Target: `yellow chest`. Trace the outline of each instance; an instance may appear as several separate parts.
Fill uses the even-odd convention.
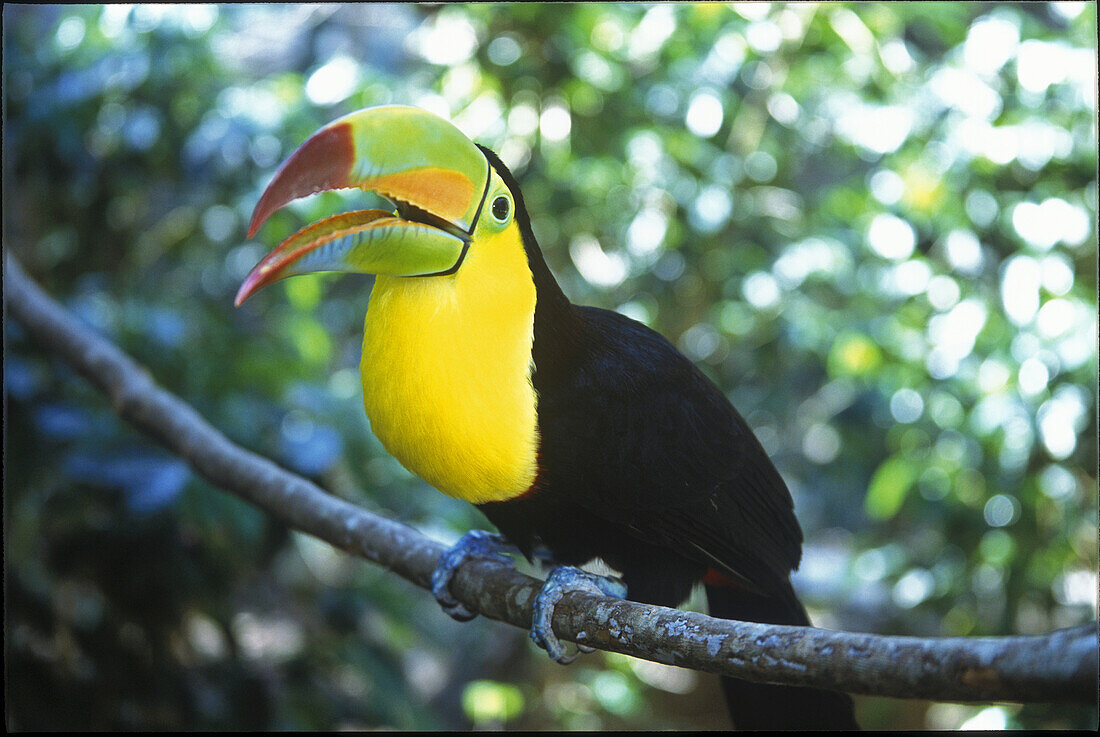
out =
[[[535,289],[523,249],[503,248],[491,241],[475,244],[454,276],[420,278],[376,277],[365,323],[361,370],[365,410],[373,431],[389,452],[410,470],[444,493],[474,503],[505,500],[526,492],[537,474],[537,399],[530,378],[531,370]]]

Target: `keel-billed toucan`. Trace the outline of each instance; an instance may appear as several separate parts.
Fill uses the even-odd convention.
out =
[[[373,191],[392,201],[396,209],[349,212],[314,223],[288,238],[256,266],[239,289],[237,305],[263,286],[286,276],[321,270],[377,274],[367,307],[361,365],[364,406],[374,433],[397,460],[440,491],[476,504],[509,543],[530,557],[538,546],[564,567],[598,558],[619,572],[631,600],[670,606],[682,604],[696,583],[705,584],[711,616],[779,624],[810,625],[788,578],[800,561],[802,537],[787,487],[750,429],[722,392],[660,334],[616,312],[570,304],[543,260],[516,180],[492,151],[474,144],[449,122],[415,107],[388,106],[365,109],[336,120],[313,135],[285,162],[255,207],[249,231],[250,238],[271,214],[292,200],[318,191],[356,187]],[[843,693],[722,678],[735,725],[741,728],[854,728],[851,699]],[[553,572],[532,635],[557,659],[565,660],[546,619],[563,586],[577,579],[565,568]],[[464,538],[441,571],[491,542],[485,535]],[[447,594],[445,573],[437,579],[437,597],[454,616],[470,615]]]

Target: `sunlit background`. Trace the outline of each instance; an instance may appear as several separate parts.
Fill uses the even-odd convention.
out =
[[[87,326],[111,338],[230,437],[350,500],[449,542],[485,519],[405,472],[374,440],[362,412],[357,363],[370,279],[323,276],[288,280],[233,310],[232,294],[264,252],[310,219],[373,201],[370,194],[325,193],[292,205],[246,242],[246,219],[277,164],[322,123],[363,106],[406,102],[437,112],[497,151],[520,179],[545,256],[572,300],[615,309],[658,329],[720,384],[754,429],[791,487],[807,544],[796,584],[818,625],[849,630],[922,636],[1037,634],[1097,618],[1097,168],[1095,4],[1073,3],[574,5],[4,6],[4,246]],[[108,402],[5,322],[5,677],[9,729],[709,728],[728,724],[712,677],[617,656],[589,655],[566,669],[549,662],[521,630],[480,620],[461,625],[442,615],[427,592],[279,524],[194,477],[186,466],[116,419]],[[866,728],[1095,728],[1096,709],[1062,705],[954,704],[858,697],[858,716]]]

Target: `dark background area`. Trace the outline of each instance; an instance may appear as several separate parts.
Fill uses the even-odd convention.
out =
[[[287,280],[233,309],[237,285],[267,249],[311,219],[359,205],[369,196],[324,193],[280,211],[252,242],[244,239],[248,215],[278,163],[321,124],[363,106],[404,102],[436,111],[500,154],[518,176],[549,264],[573,301],[616,309],[657,328],[716,380],[753,427],[791,487],[807,544],[795,584],[821,627],[917,636],[1033,634],[1095,620],[1097,577],[1096,15],[1093,3],[748,4],[71,6],[4,5],[3,245],[87,326],[109,337],[230,437],[345,498],[448,542],[486,521],[471,507],[435,492],[385,454],[363,417],[357,365],[370,278],[322,276]],[[186,466],[119,421],[102,397],[4,321],[5,688],[9,730],[446,728],[671,729],[725,727],[727,719],[712,677],[611,655],[590,654],[566,669],[550,662],[520,630],[482,620],[460,625],[442,614],[428,592],[287,528],[193,476]],[[1096,709],[1030,704],[953,704],[857,697],[858,716],[866,728],[1095,728]]]

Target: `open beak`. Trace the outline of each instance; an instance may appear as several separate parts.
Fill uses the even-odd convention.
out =
[[[394,203],[395,211],[363,210],[340,214],[309,225],[285,240],[256,265],[239,288],[235,301],[237,306],[262,287],[287,276],[320,271],[336,271],[407,276],[428,276],[452,273],[460,266],[482,207],[489,180],[489,164],[483,153],[451,123],[424,110],[402,106],[383,106],[361,110],[334,121],[314,134],[284,162],[254,208],[248,235],[250,239],[271,214],[293,200],[321,191],[354,187],[374,191]]]

